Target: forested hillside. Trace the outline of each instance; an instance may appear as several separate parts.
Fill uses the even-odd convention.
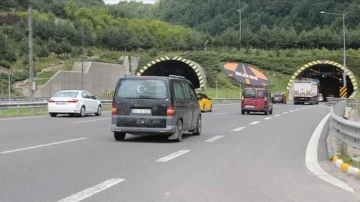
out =
[[[29,51],[28,40],[28,10],[30,1],[33,9],[32,18],[34,57],[37,66],[42,61],[53,55],[62,60],[78,58],[83,54],[91,57],[93,49],[134,52],[138,54],[144,54],[143,58],[152,58],[162,51],[169,52],[178,52],[209,50],[237,50],[241,47],[243,53],[249,53],[255,50],[273,50],[272,57],[281,57],[279,50],[293,50],[297,49],[308,50],[318,49],[324,54],[320,57],[325,57],[329,50],[340,54],[343,46],[342,23],[342,13],[345,17],[346,31],[346,48],[356,50],[360,47],[360,5],[357,0],[338,1],[332,0],[304,0],[300,1],[278,0],[160,0],[154,5],[133,2],[129,3],[122,2],[117,5],[106,5],[100,0],[2,0],[0,6],[0,67],[10,69],[14,67],[22,69],[26,72],[26,65]],[[268,64],[265,66],[288,66],[292,54],[287,54],[286,64]],[[330,15],[320,14],[320,10],[340,14]],[[348,65],[357,63],[349,60]],[[17,79],[26,78],[25,74]],[[104,57],[103,62],[110,58]],[[240,36],[240,21],[242,26]]]

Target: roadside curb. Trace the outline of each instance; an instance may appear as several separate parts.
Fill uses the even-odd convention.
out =
[[[339,157],[335,155],[335,156],[332,157],[332,161],[341,171],[349,174],[352,175],[359,177],[360,177],[360,169],[358,168],[356,168],[352,166],[347,163],[344,163],[342,159],[339,159]]]

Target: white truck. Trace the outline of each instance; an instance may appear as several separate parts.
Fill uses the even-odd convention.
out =
[[[304,78],[300,79],[295,79],[292,86],[293,100],[295,105],[299,104],[303,104],[307,103],[312,105],[313,104],[317,104],[319,103],[318,99],[319,93],[319,85],[318,81],[311,79],[307,78]]]

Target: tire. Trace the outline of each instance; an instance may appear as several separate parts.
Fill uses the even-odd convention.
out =
[[[202,110],[202,112],[205,112],[205,105],[204,103]]]
[[[82,117],[86,116],[85,115],[85,108],[83,105],[80,110],[79,116]]]
[[[241,114],[245,114],[245,110],[241,110]]]
[[[58,115],[55,113],[49,113],[51,117],[56,117]]]
[[[176,137],[175,141],[177,142],[181,142],[182,140],[182,134],[183,136],[182,132],[183,134],[182,128],[183,130],[183,124],[181,120],[178,120],[175,135],[176,133]]]
[[[122,132],[114,132],[114,137],[116,141],[123,141],[125,139],[126,133]]]
[[[99,105],[96,113],[94,114],[97,116],[101,116],[102,112],[102,108],[101,105]]]
[[[268,111],[266,109],[264,112],[265,115],[268,115]]]
[[[202,127],[202,123],[201,116],[198,116],[196,129],[195,130],[193,133],[193,135],[197,135],[197,136],[201,134]]]
[[[211,103],[209,111],[212,112],[212,105]]]

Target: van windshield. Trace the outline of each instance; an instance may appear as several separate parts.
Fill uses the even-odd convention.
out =
[[[255,94],[255,89],[245,89],[244,92],[244,97],[247,98],[255,98],[256,97]]]
[[[157,79],[147,80],[136,79],[134,80],[129,79],[126,79],[122,80],[118,89],[116,93],[116,96],[121,98],[142,99],[154,99],[167,98],[168,96],[166,84],[164,80],[155,80]]]

